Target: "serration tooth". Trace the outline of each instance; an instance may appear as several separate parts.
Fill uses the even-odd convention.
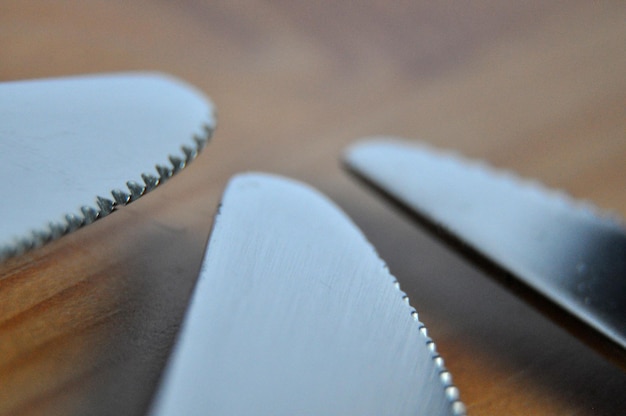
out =
[[[467,414],[467,410],[465,406],[461,401],[458,400],[453,403],[453,414],[456,416],[464,416]]]
[[[460,396],[458,388],[455,386],[451,385],[445,388],[445,393],[448,399],[449,400],[453,402],[458,401]]]
[[[196,150],[192,148],[185,145],[181,147],[181,148],[185,156],[186,163],[188,163],[192,161],[197,155],[198,154]]]
[[[206,124],[203,125],[204,136],[207,142],[211,140],[215,131],[214,125],[215,127],[215,122],[214,122],[210,124],[212,125]]]
[[[445,367],[445,364],[443,359],[441,356],[437,356],[432,359],[435,361],[435,364],[442,374],[445,372],[449,373]]]
[[[83,224],[85,225],[90,224],[95,221],[98,217],[98,212],[95,208],[89,206],[85,206],[81,207],[81,213],[82,213],[84,218],[83,220]]]
[[[117,205],[123,206],[127,204],[130,200],[130,194],[119,189],[114,189],[111,193]]]
[[[65,220],[67,224],[67,229],[66,229],[68,233],[73,231],[81,227],[83,222],[81,218],[74,214],[66,214],[65,216]]]
[[[147,174],[145,173],[141,175],[143,180],[144,180],[145,186],[145,191],[146,193],[150,191],[156,187],[159,183],[159,179],[155,176],[151,174]]]
[[[440,379],[444,386],[449,386],[453,385],[451,372],[446,371],[442,371],[440,375]]]
[[[156,169],[159,175],[159,179],[160,183],[164,182],[172,176],[172,170],[169,168],[165,166],[161,165],[156,165]]]
[[[31,242],[29,246],[29,250],[40,247],[44,245],[46,241],[45,241],[41,239],[37,235],[33,233]]]
[[[20,254],[25,252],[33,248],[34,248],[35,245],[33,240],[28,238],[20,238],[18,242],[18,253]]]
[[[182,158],[175,156],[171,155],[170,154],[169,159],[173,167],[173,173],[177,173],[185,167],[185,162]]]
[[[199,151],[203,150],[207,143],[210,136],[200,137],[196,135],[194,138],[193,138]]]
[[[110,199],[98,196],[97,199],[97,205],[99,206],[100,210],[99,217],[103,217],[109,214],[113,211],[115,204],[114,206],[114,201],[110,200]]]
[[[66,229],[64,225],[60,223],[51,222],[47,225],[50,231],[51,240],[57,239],[66,233]]]
[[[130,200],[131,202],[135,200],[141,196],[145,191],[145,186],[138,183],[134,181],[128,181],[126,184],[130,192]]]
[[[32,232],[33,237],[37,243],[37,245],[41,245],[51,240],[52,238],[51,231],[45,228],[40,230],[36,230]]]

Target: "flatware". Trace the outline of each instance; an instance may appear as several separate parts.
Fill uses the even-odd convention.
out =
[[[532,301],[582,338],[615,358],[623,359],[626,348],[626,230],[621,219],[601,212],[590,204],[576,201],[562,192],[549,190],[539,183],[523,180],[510,173],[498,171],[484,163],[467,160],[458,154],[442,151],[416,141],[385,138],[372,138],[355,144],[345,154],[345,164],[351,172],[409,213],[434,234],[481,267],[518,284],[515,288]]]
[[[465,411],[457,390],[424,326],[395,279],[359,230],[334,204],[310,187],[288,179],[266,174],[242,174],[231,180],[224,194],[209,242],[201,273],[175,347],[150,413],[154,416],[179,415],[386,415],[463,415]]]
[[[210,138],[215,127],[214,109],[209,100],[195,88],[172,77],[154,73],[120,73],[0,83],[0,193],[3,199],[0,210],[0,261],[58,238],[107,215],[118,208],[135,200],[165,181],[192,161]]]

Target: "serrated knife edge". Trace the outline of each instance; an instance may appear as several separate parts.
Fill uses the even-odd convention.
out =
[[[626,229],[626,223],[620,215],[613,211],[602,209],[589,200],[576,198],[570,193],[562,189],[550,188],[539,180],[520,176],[517,172],[497,167],[485,160],[479,159],[470,159],[457,150],[440,148],[433,146],[427,142],[414,140],[410,142],[406,139],[390,136],[373,136],[360,139],[354,144],[348,147],[344,153],[343,162],[344,166],[353,173],[363,176],[368,176],[364,169],[359,169],[360,163],[360,152],[383,154],[388,144],[409,150],[413,148],[420,148],[424,151],[434,154],[452,164],[459,165],[464,165],[477,172],[500,179],[516,186],[528,193],[528,195],[541,195],[541,198],[549,198],[567,210],[574,209],[581,215],[592,216],[605,222],[608,226]]]
[[[427,331],[399,284],[362,233],[336,205],[306,185],[272,175],[249,173],[238,175],[230,181],[217,214],[201,272],[175,348],[149,413],[153,416],[180,414],[244,414],[236,411],[254,407],[256,414],[290,414],[287,409],[300,408],[299,414],[325,414],[310,411],[326,409],[333,414],[353,414],[360,409],[373,414],[370,404],[383,411],[375,414],[395,414],[394,409],[432,416],[427,410],[439,410],[436,414],[466,415],[466,411],[452,378]],[[374,403],[366,393],[376,386]],[[287,384],[294,377],[298,387]],[[361,398],[354,397],[355,387]]]
[[[168,82],[176,87],[188,90],[185,94],[193,94],[196,100],[203,100],[208,110],[204,117],[204,121],[199,125],[192,137],[185,138],[171,138],[172,142],[182,142],[178,152],[164,155],[164,161],[154,161],[155,165],[153,171],[136,172],[141,175],[141,181],[130,177],[125,181],[121,180],[119,184],[111,189],[106,193],[95,194],[91,202],[85,201],[84,205],[76,207],[76,211],[71,211],[71,206],[66,213],[54,218],[50,218],[50,222],[33,227],[23,235],[5,236],[4,241],[0,241],[0,262],[55,240],[67,234],[106,216],[120,207],[129,204],[152,190],[177,173],[196,158],[213,136],[215,128],[215,110],[209,99],[197,91],[192,91],[192,87],[172,77],[163,74],[153,73],[121,73],[117,74],[102,74],[114,79],[126,76],[140,78],[144,76],[163,82]],[[87,80],[91,77],[96,77],[100,75],[77,76],[76,80]],[[36,82],[40,80],[32,81],[17,81],[12,84]]]
[[[494,276],[504,277],[512,289],[618,364],[624,359],[626,329],[623,319],[626,284],[623,279],[626,268],[626,230],[621,219],[595,208],[591,203],[578,201],[562,191],[553,190],[538,182],[524,179],[513,173],[496,169],[484,162],[467,159],[455,152],[437,149],[425,143],[386,137],[367,138],[349,147],[344,157],[345,166],[360,179],[378,191],[465,257]]]
[[[96,195],[92,203],[88,205],[83,205],[78,213],[67,212],[58,222],[50,222],[47,227],[31,230],[31,235],[24,238],[14,237],[12,245],[0,246],[0,262],[55,240],[67,234],[104,217],[121,207],[129,204],[157,187],[173,176],[190,163],[200,152],[205,144],[194,147],[193,157],[185,160],[184,166],[176,165],[170,161],[166,164],[155,165],[155,172],[142,174],[143,184],[132,181],[120,184],[120,188],[112,189],[109,195]],[[204,140],[210,139],[213,131],[207,127],[207,135]]]
[[[180,155],[170,155],[167,162],[155,166],[154,172],[148,173],[142,173],[143,185],[130,180],[120,186],[123,190],[117,188],[111,190],[109,195],[96,195],[91,205],[82,206],[79,213],[67,212],[59,222],[52,222],[46,227],[31,231],[30,238],[24,238],[14,237],[12,246],[0,246],[0,262],[55,240],[68,233],[91,223],[108,215],[120,207],[127,205],[154,189],[192,162],[199,154],[213,135],[214,127],[206,123],[204,127],[205,136],[196,138],[194,147],[185,146],[187,150],[192,148],[192,152],[184,151],[185,157],[183,166],[174,163],[170,158],[180,158]]]

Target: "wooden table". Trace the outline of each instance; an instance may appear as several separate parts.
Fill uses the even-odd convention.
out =
[[[462,260],[348,177],[339,166],[341,151],[357,137],[380,134],[417,138],[511,169],[626,216],[626,3],[622,1],[579,1],[383,2],[198,1],[102,1],[58,2],[4,0],[0,5],[0,79],[6,80],[125,70],[160,70],[186,79],[210,95],[219,109],[219,127],[213,142],[196,162],[158,190],[109,217],[45,247],[0,265],[0,415],[142,414],[146,408],[176,332],[199,267],[213,216],[227,179],[236,172],[258,170],[282,174],[308,182],[334,199],[362,228],[407,291],[445,359],[471,415],[616,415],[626,408],[626,374]],[[18,197],[5,195],[2,204]]]

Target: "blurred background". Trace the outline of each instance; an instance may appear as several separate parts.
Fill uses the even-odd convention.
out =
[[[143,414],[149,402],[193,286],[215,210],[228,177],[240,171],[259,170],[286,175],[312,184],[340,204],[364,231],[406,290],[450,369],[471,415],[615,415],[626,405],[626,374],[445,248],[344,173],[340,165],[341,152],[359,136],[390,135],[423,140],[514,171],[593,202],[604,209],[626,217],[626,3],[622,1],[404,1],[320,2],[268,1],[19,1],[5,0],[0,3],[0,81],[116,71],[164,71],[192,83],[211,97],[218,109],[218,130],[202,156],[170,183],[105,220],[0,267],[0,414]]]

